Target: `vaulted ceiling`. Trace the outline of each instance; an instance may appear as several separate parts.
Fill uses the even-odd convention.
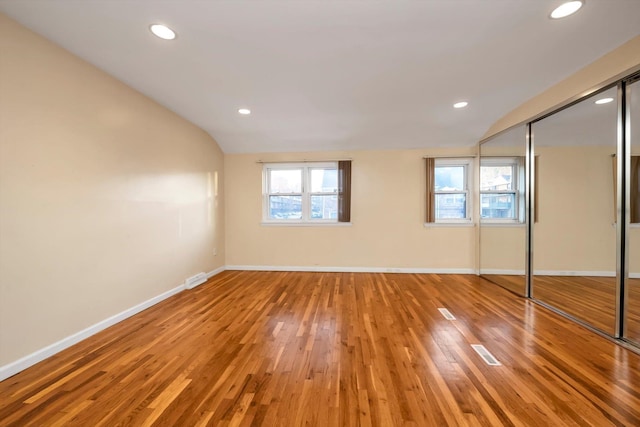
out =
[[[0,11],[112,75],[209,132],[226,153],[411,148],[469,146],[475,144],[495,121],[512,109],[640,33],[640,0],[589,0],[577,14],[561,20],[549,19],[550,12],[561,0],[406,0],[390,1],[344,0],[313,1],[239,0],[0,0]],[[149,24],[162,23],[177,31],[177,39],[167,42],[150,34]],[[463,99],[470,103],[465,109],[453,109],[452,104]],[[250,108],[252,115],[240,116],[238,108]]]

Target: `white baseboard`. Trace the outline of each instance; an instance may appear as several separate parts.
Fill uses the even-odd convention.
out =
[[[526,275],[525,270],[518,270],[498,269],[481,269],[479,272],[480,275]]]
[[[168,298],[185,290],[185,286],[183,284],[121,312],[60,340],[6,365],[0,366],[0,381],[10,377],[71,346],[99,332],[124,320]],[[205,274],[210,278],[224,270],[226,268],[222,267]]]
[[[558,276],[581,276],[604,277],[616,277],[616,273],[611,271],[567,271],[545,270],[537,270],[533,273],[537,275]],[[482,269],[478,274],[497,275],[525,275],[525,270],[511,270],[489,269]],[[640,273],[629,273],[629,278],[636,279],[640,278]]]
[[[431,274],[476,274],[476,270],[472,268],[398,268],[376,267],[338,267],[316,266],[280,266],[258,265],[227,265],[224,269],[229,270],[256,271],[281,271],[304,272],[343,272],[366,273],[408,273]]]
[[[575,271],[553,270],[534,270],[534,275],[549,276],[581,276],[604,277],[616,277],[616,271]]]

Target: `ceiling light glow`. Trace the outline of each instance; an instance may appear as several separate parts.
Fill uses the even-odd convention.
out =
[[[602,104],[606,104],[611,102],[615,100],[614,99],[610,97],[606,98],[603,98],[595,101],[595,104],[601,105]]]
[[[176,38],[176,34],[173,30],[166,26],[161,24],[154,24],[150,26],[150,31],[155,35],[160,38],[167,40],[172,40]]]
[[[239,114],[243,115],[247,115],[251,114],[251,111],[249,109],[245,108],[240,108],[238,111]]]
[[[460,101],[462,102],[458,102],[453,105],[454,108],[458,109],[466,107],[468,104],[468,102],[464,101]]]
[[[584,2],[583,0],[576,0],[574,1],[569,1],[562,4],[553,10],[550,15],[551,19],[560,19],[568,16],[573,14],[579,10],[583,6]]]

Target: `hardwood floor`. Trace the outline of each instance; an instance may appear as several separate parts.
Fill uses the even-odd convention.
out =
[[[615,277],[569,276],[535,276],[533,284],[533,297],[557,308],[611,335],[615,334],[616,294],[616,281]]]
[[[534,278],[533,297],[591,325],[604,332],[613,336],[615,332],[616,292],[616,279],[612,277],[580,276],[548,276],[536,275]],[[628,279],[628,299],[626,315],[627,329],[626,337],[640,344],[640,279]],[[486,279],[503,287],[519,295],[525,295],[525,276],[509,275],[482,275]]]
[[[0,426],[46,425],[111,426],[121,425],[194,426],[212,425],[351,426],[361,425],[400,426],[483,425],[487,426],[640,425],[640,356],[619,346],[527,300],[476,276],[399,274],[243,272],[225,271],[199,287],[179,294],[72,347],[0,383]],[[487,366],[469,345],[482,343],[503,365]],[[447,307],[457,320],[446,320],[437,309]]]
[[[520,296],[526,296],[526,276],[522,275],[508,275],[486,274],[481,275],[486,279],[503,287]]]

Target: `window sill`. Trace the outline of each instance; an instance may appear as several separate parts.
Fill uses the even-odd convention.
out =
[[[298,221],[294,222],[284,222],[268,221],[264,221],[260,223],[261,226],[276,227],[348,227],[353,224],[350,222],[302,222]]]
[[[507,222],[481,221],[480,224],[481,227],[493,227],[522,228],[526,227],[526,223],[514,222]]]
[[[475,227],[475,223],[473,222],[436,222],[434,223],[425,223],[423,224],[425,228],[443,228],[452,227],[456,228],[463,227]]]

